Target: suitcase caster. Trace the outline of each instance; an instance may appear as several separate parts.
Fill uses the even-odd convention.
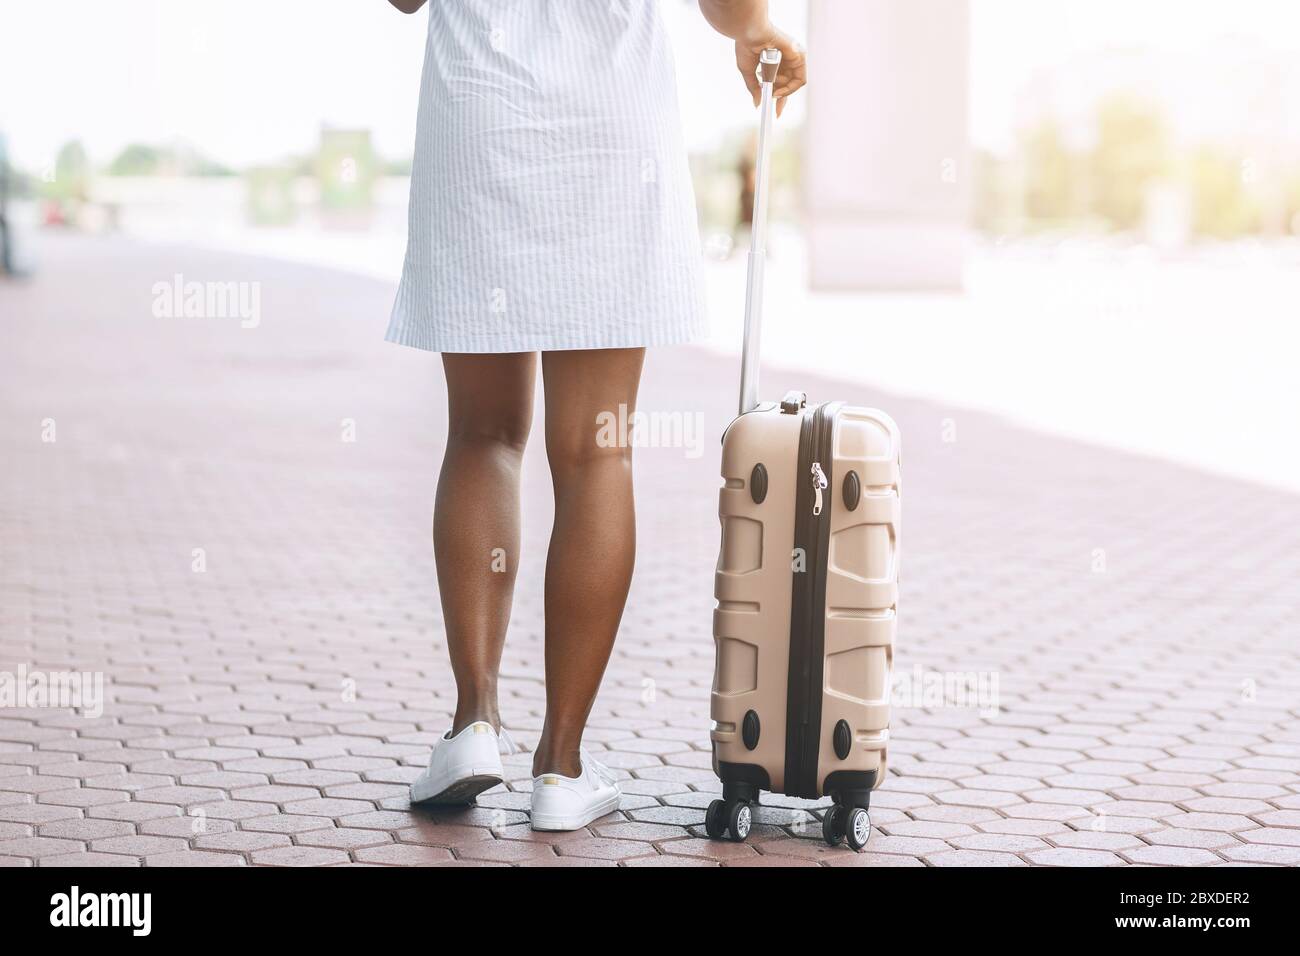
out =
[[[718,799],[711,802],[706,812],[705,827],[707,835],[712,839],[719,840],[727,837],[736,842],[743,842],[750,833],[752,825],[752,812],[748,801]]]
[[[845,841],[853,851],[861,851],[865,846],[870,836],[870,820],[868,811],[862,808],[851,808],[835,805],[827,810],[823,819],[823,837],[828,845],[836,846]]]

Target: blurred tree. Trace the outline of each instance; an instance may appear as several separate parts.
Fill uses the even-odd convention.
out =
[[[247,210],[249,221],[256,225],[282,226],[291,224],[296,218],[296,207],[293,194],[294,174],[289,166],[259,166],[248,169],[245,175],[247,189]]]
[[[1025,214],[1034,222],[1060,227],[1083,214],[1084,173],[1080,159],[1068,150],[1064,136],[1057,122],[1046,118],[1026,132],[1021,144],[1024,167],[1023,189]]]
[[[1021,171],[1022,164],[1018,158],[1005,160],[985,150],[975,149],[972,155],[973,180],[972,197],[972,222],[977,230],[996,238],[1018,235],[1023,230],[1025,215]]]
[[[1290,234],[1300,237],[1300,168],[1293,167],[1286,176],[1282,189],[1286,220]]]
[[[1152,106],[1129,95],[1117,94],[1104,99],[1097,109],[1097,142],[1088,160],[1091,209],[1114,228],[1124,230],[1136,228],[1141,223],[1146,190],[1153,181],[1167,173],[1170,165],[1170,153],[1167,134],[1159,112]]]
[[[159,175],[210,176],[234,176],[233,170],[204,156],[188,146],[162,147],[139,143],[133,143],[126,146],[110,164],[107,171],[110,176],[155,176]]]
[[[144,144],[135,143],[127,145],[110,164],[107,171],[110,176],[143,176],[156,174],[162,162],[162,154],[158,148]]]
[[[371,207],[374,182],[378,173],[379,162],[372,148],[370,131],[366,130],[327,129],[322,129],[319,149],[316,157],[315,170],[320,185],[322,207],[328,210],[353,211],[365,211]]]
[[[384,176],[407,177],[412,176],[413,163],[410,157],[395,159],[388,159],[381,162],[381,172]]]
[[[53,181],[46,183],[46,193],[49,197],[60,200],[84,201],[89,194],[90,180],[90,163],[84,147],[79,141],[72,141],[65,144],[58,153],[55,161]]]
[[[1188,175],[1193,204],[1194,230],[1199,234],[1226,239],[1257,232],[1261,225],[1259,204],[1251,194],[1245,180],[1242,159],[1211,146],[1201,146],[1194,151],[1188,162]]]

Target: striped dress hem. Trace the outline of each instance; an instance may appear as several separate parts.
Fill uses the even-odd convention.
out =
[[[385,336],[386,342],[431,352],[461,354],[476,354],[662,347],[695,343],[706,337],[707,332],[702,322],[689,326],[659,328],[635,334],[627,334],[612,330],[603,333],[596,329],[586,338],[560,344],[552,333],[524,338],[512,333],[494,336],[468,337],[462,333],[452,337],[441,336],[432,328],[391,324]]]

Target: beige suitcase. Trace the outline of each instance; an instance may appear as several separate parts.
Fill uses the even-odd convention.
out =
[[[802,393],[791,392],[779,403],[757,401],[758,336],[761,308],[772,82],[779,66],[779,53],[767,50],[759,69],[763,91],[747,298],[740,413],[724,434],[720,499],[721,544],[715,583],[715,674],[711,700],[713,766],[723,784],[723,797],[709,806],[705,827],[712,838],[746,839],[761,790],[807,799],[834,798],[822,821],[826,841],[862,849],[870,833],[869,794],[885,778],[892,654],[896,620],[900,519],[900,440],[896,424],[881,411],[837,402],[809,404]]]

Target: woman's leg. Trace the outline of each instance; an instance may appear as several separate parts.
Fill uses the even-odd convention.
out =
[[[473,721],[484,720],[499,728],[497,682],[503,645],[509,619],[519,554],[519,478],[522,455],[530,429],[536,361],[534,352],[500,354],[443,354],[449,406],[448,439],[436,496],[433,535],[439,586],[449,653],[457,688],[457,705],[452,729],[455,734]]]
[[[534,757],[534,774],[550,772],[572,777],[580,774],[579,749],[585,724],[603,675],[620,622],[634,564],[635,530],[630,447],[623,441],[609,442],[608,430],[601,432],[602,412],[624,420],[634,411],[644,356],[644,348],[543,352],[542,361],[546,410],[546,444],[555,493],[555,516],[547,562],[545,586],[545,659],[547,708],[544,729]]]

